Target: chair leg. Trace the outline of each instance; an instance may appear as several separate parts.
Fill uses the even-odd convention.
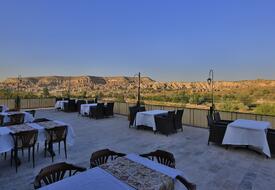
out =
[[[39,143],[37,143],[37,154],[39,151]]]
[[[60,142],[58,142],[59,153],[60,155]]]
[[[66,144],[66,140],[62,141],[64,142],[64,147],[65,153],[65,157],[67,160],[67,151]]]
[[[28,149],[28,162],[30,162],[30,146]]]
[[[5,152],[4,154],[4,158],[6,161],[7,153],[8,152]]]
[[[49,144],[49,148],[51,152],[52,160],[53,163],[54,161],[54,157],[55,155],[53,153],[53,143],[51,141]]]
[[[47,142],[45,141],[44,153],[44,157],[46,157],[47,146]]]
[[[13,150],[11,150],[11,166],[12,168],[13,155]]]
[[[18,166],[18,162],[17,164],[18,156],[18,152],[19,151],[15,150],[15,157],[14,155],[15,161],[16,172],[17,174]]]
[[[33,149],[32,155],[33,163],[33,169],[35,166],[35,146],[34,144]]]

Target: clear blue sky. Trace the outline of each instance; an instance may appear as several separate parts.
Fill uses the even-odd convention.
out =
[[[258,78],[275,79],[275,1],[255,0],[145,0],[76,0],[72,1],[50,0],[43,1],[31,0],[0,0],[0,79],[10,76],[16,76],[20,74],[24,76],[53,75],[95,75],[102,76],[125,75],[131,76],[139,71],[157,80],[168,81],[175,80],[198,81],[207,78],[209,69],[213,68],[216,73],[215,77],[220,80],[254,79]]]

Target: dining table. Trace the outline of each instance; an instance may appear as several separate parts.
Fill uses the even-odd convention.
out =
[[[259,121],[243,119],[238,119],[233,122],[228,124],[227,127],[223,140],[222,144],[225,145],[241,145],[250,146],[258,150],[264,154],[268,157],[270,157],[271,156],[269,147],[267,139],[267,129],[271,127],[271,123],[267,121]]]
[[[156,190],[182,190],[187,189],[176,178],[178,175],[186,177],[183,171],[175,168],[171,168],[167,166],[132,153],[133,154],[128,154],[124,157],[120,157],[114,160],[107,163],[80,173],[70,177],[65,178],[62,180],[40,188],[40,189],[45,190],[82,190],[86,189],[107,190],[132,190],[136,189],[143,190],[149,189]]]
[[[20,111],[15,111],[9,112],[5,111],[7,112],[0,112],[0,115],[4,116],[4,124],[7,123],[11,122],[10,121],[10,116],[16,114],[20,113],[24,114],[24,123],[26,123],[33,122],[34,120],[34,118],[32,114],[28,112]]]
[[[31,130],[35,129],[38,130],[38,135],[37,142],[43,144],[45,144],[44,143],[46,139],[46,128],[49,127],[67,126],[67,132],[68,130],[67,137],[67,142],[70,146],[74,144],[74,140],[75,134],[73,129],[71,125],[58,120],[54,120],[52,121],[43,122],[37,123],[27,123],[2,127],[0,127],[0,153],[2,153],[10,151],[14,147],[14,143],[11,135],[9,134],[22,131]]]
[[[90,107],[96,107],[97,105],[97,103],[93,103],[91,104],[81,104],[80,109],[80,114],[84,116],[89,115],[90,111]]]
[[[156,127],[155,118],[156,115],[164,115],[168,113],[168,111],[166,110],[149,110],[151,111],[147,111],[139,112],[136,114],[136,117],[134,122],[134,126],[136,126],[136,127],[141,125],[149,127],[153,129],[153,131],[156,131]]]

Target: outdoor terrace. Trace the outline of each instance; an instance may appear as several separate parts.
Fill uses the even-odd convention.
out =
[[[66,113],[49,109],[37,110],[36,118],[43,117],[62,121],[69,124],[74,128],[75,134],[75,144],[68,148],[68,157],[67,162],[88,168],[91,153],[102,148],[109,148],[119,152],[130,153],[144,153],[159,149],[167,150],[173,153],[176,159],[176,168],[182,170],[191,182],[195,183],[198,190],[233,189],[261,189],[270,190],[275,188],[275,164],[274,159],[266,159],[264,156],[248,150],[229,148],[227,151],[224,147],[213,145],[207,146],[208,134],[208,129],[184,126],[183,131],[169,136],[168,137],[160,134],[155,134],[151,131],[139,130],[132,128],[128,129],[128,121],[126,116],[120,115],[116,115],[112,118],[96,120],[80,116],[76,113]],[[40,145],[40,150],[36,157],[36,165],[33,170],[32,164],[27,162],[27,156],[23,157],[21,165],[16,173],[14,167],[10,167],[10,154],[5,161],[3,155],[0,160],[0,189],[33,189],[33,182],[40,169],[48,165],[53,164],[50,157],[44,158],[43,145]],[[60,155],[55,156],[55,163],[66,160],[62,148]],[[121,113],[124,108],[119,107]],[[206,121],[206,118],[201,119]]]

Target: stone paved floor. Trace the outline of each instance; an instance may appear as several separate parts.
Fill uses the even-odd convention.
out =
[[[79,116],[75,113],[65,113],[52,110],[39,110],[36,117],[45,117],[60,120],[69,123],[74,129],[76,136],[75,141],[75,145],[68,148],[68,158],[66,161],[72,163],[88,168],[90,156],[93,151],[107,147],[114,150],[127,153],[143,153],[158,149],[168,150],[174,154],[176,159],[176,167],[184,171],[190,180],[197,184],[197,190],[220,190],[225,189],[232,190],[236,189],[241,190],[270,190],[275,189],[275,160],[266,158],[251,151],[231,149],[227,150],[221,147],[214,145],[207,146],[208,130],[191,127],[184,127],[184,131],[168,137],[158,134],[154,134],[150,131],[131,129],[128,128],[128,122],[126,117],[117,115],[113,118],[98,120],[91,119]],[[39,152],[36,156],[36,166],[33,170],[32,164],[27,162],[27,156],[22,160],[22,164],[19,168],[18,173],[15,172],[15,168],[10,168],[10,159],[6,160],[0,155],[0,190],[11,189],[33,189],[32,183],[36,174],[40,171],[41,168],[51,164],[51,157],[44,158],[42,145]],[[61,154],[56,156],[55,162],[65,161],[64,154],[62,151]]]

